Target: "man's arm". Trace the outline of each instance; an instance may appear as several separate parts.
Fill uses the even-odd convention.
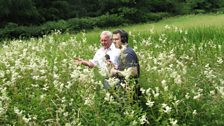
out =
[[[74,58],[75,62],[80,65],[84,65],[89,67],[90,68],[96,67],[95,66],[92,62],[78,58]]]

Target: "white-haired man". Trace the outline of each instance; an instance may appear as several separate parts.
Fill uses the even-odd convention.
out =
[[[88,60],[84,60],[80,58],[74,58],[76,63],[84,65],[90,67],[88,68],[92,68],[96,66],[106,73],[107,69],[107,65],[106,61],[108,57],[110,60],[115,66],[116,68],[119,64],[119,62],[120,50],[116,48],[113,42],[112,37],[112,32],[108,31],[103,31],[100,35],[100,42],[102,46],[101,48],[97,50],[93,58],[94,59]]]

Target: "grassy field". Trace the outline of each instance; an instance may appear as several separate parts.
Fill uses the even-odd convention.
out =
[[[136,52],[140,60],[141,72],[140,82],[142,95],[138,100],[133,100],[133,82],[123,86],[120,90],[105,90],[101,87],[104,76],[99,72],[97,68],[92,69],[74,64],[73,57],[79,56],[90,60],[99,46],[99,34],[103,29],[97,29],[85,33],[73,34],[56,32],[50,35],[43,36],[42,38],[32,38],[28,40],[14,40],[5,42],[1,45],[0,54],[0,124],[7,125],[62,125],[69,126],[84,125],[99,126],[103,125],[122,126],[128,125],[133,126],[145,125],[184,126],[193,125],[191,126],[210,125],[220,126],[224,124],[224,99],[224,37],[224,28],[222,24],[224,20],[224,15],[189,15],[165,19],[156,23],[134,25],[121,28],[128,31],[130,36],[130,44]],[[108,28],[112,31],[118,28]]]
[[[150,23],[134,25],[123,27],[118,27],[121,29],[122,29],[135,33],[146,33],[152,31],[152,30],[157,33],[157,32],[159,33],[165,30],[164,27],[167,25],[171,26],[175,26],[179,28],[185,29],[204,28],[211,27],[215,27],[219,28],[224,26],[224,24],[222,23],[224,20],[224,15],[222,14],[217,14],[219,15],[213,14],[209,14],[211,15],[190,15],[175,17],[164,19],[163,20],[156,23]],[[89,32],[88,33],[87,38],[89,38],[95,40],[94,38],[99,35],[102,30],[103,29],[96,29]],[[103,30],[109,30],[113,31],[117,29],[119,28],[108,28]]]

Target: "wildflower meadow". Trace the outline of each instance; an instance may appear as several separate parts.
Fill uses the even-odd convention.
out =
[[[106,90],[102,88],[104,77],[97,68],[90,69],[86,67],[75,64],[73,57],[83,57],[90,60],[100,46],[98,35],[93,38],[88,38],[88,33],[84,32],[78,36],[74,34],[66,33],[61,33],[57,31],[39,38],[32,38],[24,40],[7,40],[1,41],[0,52],[0,124],[20,126],[27,125],[35,126],[38,125],[93,126],[124,126],[128,125],[133,126],[145,125],[184,126],[193,125],[197,126],[204,125],[224,125],[224,65],[224,45],[223,28],[217,27],[211,27],[191,28],[185,29],[170,25],[164,25],[162,32],[157,32],[150,28],[149,32],[133,32],[129,31],[130,39],[130,45],[136,52],[140,61],[141,71],[140,83],[142,95],[137,99],[133,99],[133,85],[130,81],[129,85],[125,85],[119,90]]]

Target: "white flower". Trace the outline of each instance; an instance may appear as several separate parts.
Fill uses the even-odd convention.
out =
[[[223,63],[223,59],[220,57],[218,57],[217,63],[221,65]]]
[[[165,25],[165,29],[169,30],[170,29],[172,28],[168,25]]]
[[[22,110],[21,112],[17,107],[14,107],[14,112],[19,116],[23,115],[22,114]]]
[[[93,98],[89,97],[85,98],[84,106],[85,105],[89,105],[90,107],[93,103]]]
[[[144,123],[148,124],[149,124],[149,123],[146,117],[146,114],[142,115],[142,117],[140,119],[140,124],[146,124]]]
[[[144,88],[140,88],[140,90],[142,93],[143,95],[145,93],[145,89]]]
[[[147,100],[146,105],[150,107],[152,107],[154,105],[154,101],[151,101],[151,99],[149,100]]]
[[[73,126],[69,123],[66,123],[65,126]]]
[[[211,95],[215,95],[215,90],[211,90],[210,93]]]
[[[163,112],[168,113],[170,113],[172,108],[167,105],[168,104],[163,103],[162,106],[162,108]]]
[[[186,93],[185,98],[188,99],[190,98],[189,93]]]
[[[75,79],[79,78],[80,72],[77,70],[75,70],[70,74],[71,78]]]
[[[151,92],[151,88],[148,88],[145,92],[149,97],[151,95],[150,90]]]
[[[47,94],[42,94],[41,96],[40,94],[40,99],[41,101],[45,99],[46,95]]]
[[[192,113],[194,116],[197,115],[197,111],[195,109]]]
[[[192,98],[196,100],[199,99],[201,96],[201,94],[199,93]]]
[[[181,77],[182,76],[178,75],[174,78],[174,82],[177,84],[181,84],[182,82]]]
[[[224,87],[216,87],[216,88],[221,95],[224,96]]]
[[[173,118],[168,119],[170,120],[170,122],[171,126],[178,126],[177,122],[179,121],[173,119]]]
[[[107,101],[113,101],[113,95],[112,97],[110,93],[106,93],[104,100]]]
[[[166,85],[166,80],[162,80],[161,83],[162,85]]]
[[[24,115],[22,118],[25,123],[30,123],[28,122],[32,119],[30,118],[26,118]]]
[[[200,98],[202,95],[203,89],[201,89],[199,88],[197,93],[193,98],[193,99],[197,99],[196,100]]]
[[[113,87],[118,84],[119,80],[120,79],[114,78],[110,78],[108,79],[107,80],[108,84],[112,87]]]
[[[0,78],[4,78],[5,74],[5,72],[1,70],[0,71]]]

